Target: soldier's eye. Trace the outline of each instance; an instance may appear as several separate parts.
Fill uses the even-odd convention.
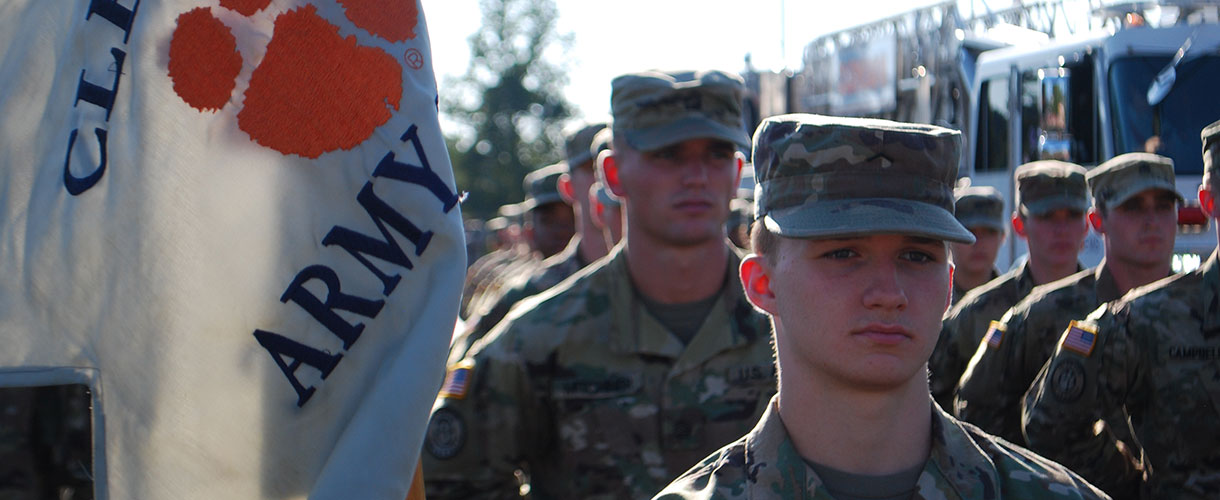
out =
[[[906,252],[902,255],[902,258],[909,261],[919,263],[931,263],[937,261],[936,257],[928,252],[914,250]]]
[[[854,250],[848,249],[837,249],[829,251],[821,255],[823,258],[832,259],[847,259],[856,256],[857,254]]]

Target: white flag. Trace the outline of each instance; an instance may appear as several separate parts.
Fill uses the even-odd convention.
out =
[[[85,456],[56,460],[77,477],[91,478],[98,499],[236,498],[405,498],[411,482],[430,406],[443,376],[444,357],[457,310],[465,259],[458,195],[437,119],[437,93],[424,14],[414,0],[6,0],[0,3],[0,401],[26,411],[0,435],[0,455],[23,456],[49,439],[21,437],[26,424],[47,428],[46,415],[84,416]],[[89,407],[48,410],[46,393],[21,392],[32,387],[81,387]],[[0,473],[0,491],[18,492],[35,467]]]

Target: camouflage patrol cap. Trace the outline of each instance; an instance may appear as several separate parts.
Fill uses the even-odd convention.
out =
[[[1150,189],[1160,189],[1170,192],[1181,202],[1182,198],[1175,189],[1175,176],[1173,162],[1170,158],[1150,153],[1127,153],[1112,158],[1087,173],[1087,181],[1097,206],[1102,207],[1116,207],[1138,193]]]
[[[506,204],[499,207],[497,211],[497,215],[511,219],[518,217],[522,214],[524,210],[523,203],[516,203],[514,204]]]
[[[1220,176],[1217,176],[1217,170],[1220,169],[1220,121],[1216,121],[1204,128],[1201,133],[1204,169],[1205,172],[1210,174],[1212,183],[1220,182]]]
[[[498,216],[487,221],[484,226],[484,229],[490,231],[499,231],[508,228],[510,224],[509,220],[506,217]]]
[[[599,156],[602,151],[610,149],[613,138],[613,135],[611,127],[607,125],[606,127],[598,131],[595,135],[589,146],[589,153],[592,158],[595,159]]]
[[[525,176],[523,184],[527,197],[523,203],[524,210],[531,210],[542,205],[564,201],[558,190],[558,181],[560,176],[566,172],[567,167],[565,163],[556,163],[530,172]]]
[[[953,189],[962,144],[960,132],[934,126],[870,119],[833,117],[805,114],[792,114],[767,118],[755,132],[753,157],[755,170],[755,217],[764,221],[767,229],[784,237],[803,238],[827,238],[859,236],[878,233],[895,233],[973,244],[974,236],[953,217]]]
[[[596,156],[592,151],[591,146],[599,132],[607,127],[607,123],[596,123],[587,125],[568,135],[565,140],[566,165],[569,171],[575,166],[579,166],[590,161]]]
[[[742,124],[742,104],[745,86],[740,77],[720,71],[672,72],[647,71],[619,76],[612,81],[611,103],[613,119],[613,130],[622,136],[631,147],[643,151],[651,151],[686,140],[698,138],[713,138],[725,140],[747,149],[750,145],[750,139]]]
[[[973,186],[954,189],[955,205],[955,215],[958,221],[967,228],[984,227],[1003,232],[1006,226],[1003,197],[997,189],[989,186]]]
[[[1017,205],[1021,214],[1036,215],[1044,215],[1058,209],[1070,209],[1084,213],[1088,207],[1088,193],[1085,169],[1078,165],[1057,160],[1040,160],[1021,165],[1015,171],[1018,199]]]

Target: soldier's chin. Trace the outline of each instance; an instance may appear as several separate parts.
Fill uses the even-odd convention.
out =
[[[666,241],[674,246],[683,247],[692,247],[704,245],[711,242],[720,241],[727,239],[727,232],[718,226],[704,225],[703,226],[685,227],[675,231],[670,232],[667,236]]]
[[[863,367],[848,376],[852,386],[861,392],[883,394],[887,394],[900,391],[912,384],[918,384],[922,379],[926,384],[926,362],[916,367],[908,366],[908,363],[887,363],[883,365],[870,363],[869,366]]]

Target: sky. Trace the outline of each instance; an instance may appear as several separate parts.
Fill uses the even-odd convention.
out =
[[[745,69],[745,55],[750,54],[754,68],[762,70],[798,69],[804,45],[820,35],[896,15],[919,7],[941,2],[934,0],[757,0],[746,2],[730,0],[619,0],[612,3],[592,0],[557,0],[560,32],[573,33],[574,43],[566,55],[572,73],[565,94],[585,120],[604,120],[609,118],[610,81],[617,75],[644,70],[719,69],[737,73]],[[469,63],[468,37],[481,27],[479,0],[421,0],[428,25],[437,80],[443,85],[445,76],[461,76]],[[1011,5],[1010,0],[989,0],[993,7]]]

